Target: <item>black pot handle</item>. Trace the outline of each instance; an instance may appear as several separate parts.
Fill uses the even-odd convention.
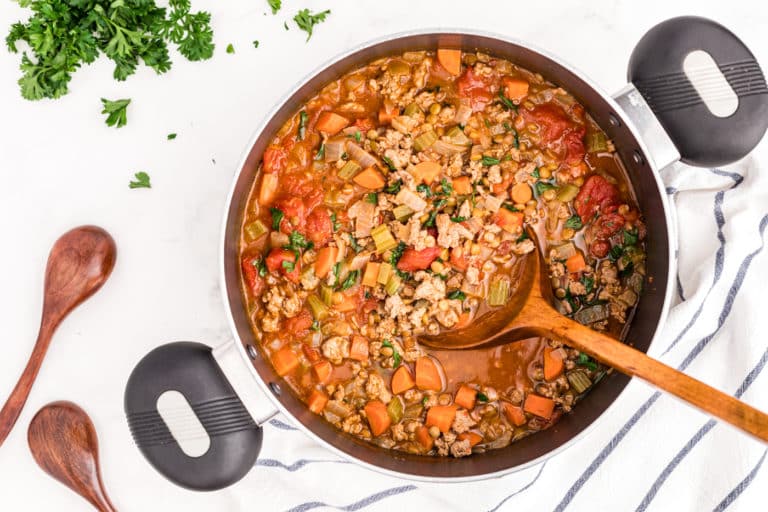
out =
[[[636,46],[629,61],[628,78],[640,92],[677,148],[684,163],[700,166],[717,166],[727,164],[743,158],[758,144],[768,127],[768,89],[765,78],[754,56],[741,40],[723,26],[705,18],[686,16],[671,19],[658,24],[645,34]],[[697,50],[707,52],[727,81],[727,85],[714,74],[702,68],[694,68],[692,58],[686,66],[684,62]],[[703,100],[701,94],[714,96],[721,101],[733,100],[733,92],[737,98],[737,108],[732,113],[718,112],[723,118],[713,114]],[[695,57],[702,57],[698,51]]]
[[[224,488],[238,481],[252,468],[261,449],[262,431],[243,404],[214,358],[210,347],[199,343],[187,342],[175,342],[158,347],[145,356],[134,369],[129,378],[125,391],[124,408],[132,435],[141,452],[154,467],[169,480],[187,489],[208,491]],[[197,423],[188,408],[159,411],[158,402],[167,392],[177,392],[182,394],[197,419]],[[206,443],[206,434],[210,442],[203,454],[190,454],[184,442]],[[171,429],[178,435],[189,439],[177,439]],[[169,428],[165,420],[176,425]],[[204,434],[199,428],[200,424],[204,429]]]

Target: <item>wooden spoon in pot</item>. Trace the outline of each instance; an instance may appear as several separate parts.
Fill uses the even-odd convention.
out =
[[[38,411],[30,423],[28,430],[28,444],[37,463],[44,471],[82,496],[101,512],[114,512],[114,507],[105,492],[101,478],[98,455],[98,440],[94,426],[87,414],[76,404],[64,401],[49,404]]]
[[[4,442],[18,418],[25,403],[42,363],[55,330],[68,313],[98,290],[108,278],[114,266],[116,255],[116,248],[114,240],[104,229],[94,226],[82,226],[67,232],[58,239],[50,252],[46,270],[43,309],[41,324],[37,340],[29,361],[12,393],[0,412],[0,446]]]
[[[552,294],[547,275],[543,270],[543,261],[538,249],[522,256],[513,279],[511,297],[505,306],[480,317],[464,328],[448,331],[432,336],[419,336],[419,343],[441,349],[464,349],[495,346],[536,336],[555,338],[577,349],[630,376],[635,376],[693,405],[707,413],[739,428],[763,441],[768,443],[768,415],[730,396],[660,362],[610,336],[593,330],[559,313],[552,305]],[[535,245],[539,247],[534,233],[528,232]]]

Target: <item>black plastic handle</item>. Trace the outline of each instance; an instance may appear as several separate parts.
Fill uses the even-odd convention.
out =
[[[144,456],[164,476],[175,483],[188,489],[207,491],[221,489],[238,481],[252,468],[261,449],[262,432],[243,405],[214,359],[210,347],[199,343],[177,342],[161,346],[145,356],[134,369],[129,378],[125,391],[124,406],[129,426],[135,441]],[[167,391],[178,391],[185,397],[210,439],[210,446],[203,455],[196,457],[186,455],[158,411],[158,399]]]
[[[709,19],[687,16],[670,19],[655,26],[638,42],[631,56],[628,69],[628,78],[641,93],[678,149],[682,161],[696,166],[719,166],[739,160],[748,154],[759,142],[768,128],[768,89],[765,78],[754,56],[741,40],[724,27]],[[728,117],[717,117],[709,109],[684,70],[683,64],[687,56],[698,49],[709,54],[738,98],[738,108]],[[700,87],[710,87],[709,91],[722,95],[727,93],[716,86],[711,74],[702,73]]]

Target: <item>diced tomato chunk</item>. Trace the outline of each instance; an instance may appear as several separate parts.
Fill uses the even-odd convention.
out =
[[[589,228],[592,235],[595,239],[606,240],[619,231],[624,225],[624,218],[617,213],[601,213]]]
[[[263,155],[263,172],[268,173],[278,173],[284,169],[285,169],[287,162],[287,151],[279,146],[272,145],[267,147]]]
[[[615,186],[609,182],[601,175],[594,174],[587,179],[574,200],[574,207],[579,215],[585,223],[590,220],[593,215],[607,207],[616,204],[619,199],[619,193]]]
[[[355,120],[354,125],[356,127],[361,131],[363,135],[370,130],[374,128],[374,122],[369,118],[360,118]]]
[[[460,97],[468,100],[471,107],[475,112],[483,110],[493,97],[489,85],[480,77],[474,74],[472,67],[467,67],[466,71],[456,81]]]
[[[270,251],[265,261],[267,268],[272,272],[279,272],[294,283],[298,283],[299,279],[300,266],[300,262],[294,253],[288,249],[275,248]],[[291,264],[293,268],[291,270]]]
[[[451,249],[451,251],[449,260],[450,264],[460,272],[464,272],[468,268],[469,264],[469,260],[467,256],[463,250],[457,250],[457,248]]]
[[[290,234],[294,229],[304,233],[306,218],[306,206],[300,197],[290,197],[279,200],[274,207],[283,212],[284,216],[279,228],[282,232]]]
[[[307,237],[314,243],[316,248],[320,248],[324,246],[331,240],[333,233],[333,224],[329,213],[327,209],[323,207],[318,207],[311,212],[307,218],[306,223],[306,229]]]
[[[290,318],[286,318],[283,323],[283,330],[293,335],[298,337],[306,335],[313,322],[313,318],[310,312],[306,309],[302,309],[298,314]]]
[[[539,134],[540,134],[542,143],[549,145],[562,137],[566,130],[572,127],[573,123],[564,110],[559,106],[552,103],[546,103],[537,106],[531,110],[523,109],[523,114],[527,121],[537,124],[540,128]]]
[[[264,281],[258,274],[258,269],[254,264],[260,256],[244,256],[242,260],[242,266],[243,276],[248,287],[254,295],[260,295],[261,290],[263,289]]]
[[[571,165],[576,165],[583,161],[586,151],[583,139],[585,131],[583,125],[578,128],[566,134],[563,139],[563,143],[565,147],[565,162]]]
[[[398,269],[406,272],[410,272],[427,269],[436,258],[437,258],[441,251],[440,247],[435,246],[433,247],[429,247],[419,251],[413,248],[406,249],[397,264]]]

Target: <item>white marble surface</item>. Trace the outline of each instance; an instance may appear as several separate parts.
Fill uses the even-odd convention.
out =
[[[20,97],[16,84],[19,56],[0,50],[0,263],[0,339],[4,348],[0,360],[0,401],[12,388],[32,348],[39,320],[43,271],[48,251],[55,238],[73,226],[88,223],[101,225],[113,233],[120,251],[115,271],[105,288],[71,315],[58,331],[34,389],[14,431],[0,449],[0,497],[2,510],[86,510],[85,502],[38,470],[27,449],[25,429],[34,413],[45,403],[62,398],[78,402],[90,413],[99,431],[105,481],[120,510],[273,510],[269,500],[257,507],[231,494],[195,494],[173,486],[151,469],[135,448],[123,419],[122,396],[127,375],[141,356],[162,342],[184,339],[218,343],[230,336],[222,310],[217,272],[219,230],[226,192],[254,126],[291,85],[323,62],[346,48],[378,36],[417,27],[468,27],[513,35],[557,54],[584,71],[609,92],[623,86],[627,59],[635,42],[656,22],[684,13],[713,17],[737,33],[764,64],[768,63],[768,13],[761,2],[696,0],[639,2],[599,0],[574,2],[358,1],[287,1],[277,17],[267,13],[266,0],[193,1],[194,7],[211,10],[217,46],[213,60],[192,64],[175,55],[173,70],[161,77],[145,67],[124,83],[112,81],[110,64],[105,58],[75,74],[68,95],[56,101],[29,102]],[[308,43],[291,21],[287,33],[282,24],[303,6],[334,11]],[[118,130],[104,126],[100,98],[132,98],[127,126]],[[0,1],[0,34],[12,23],[28,13],[9,0]],[[152,176],[152,190],[129,190],[128,182],[136,171],[146,171]],[[228,42],[235,46],[235,55],[224,53]],[[176,141],[165,140],[169,132],[179,133]],[[257,50],[250,43],[256,38],[262,43]]]

